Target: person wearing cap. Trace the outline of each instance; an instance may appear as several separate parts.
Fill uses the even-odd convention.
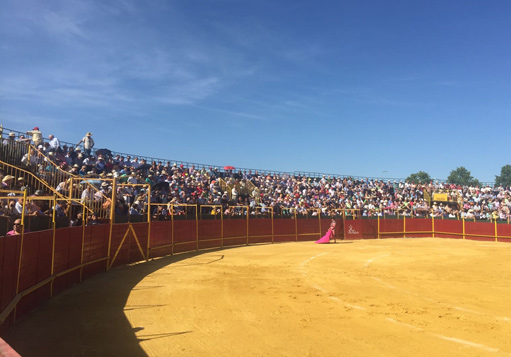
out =
[[[43,145],[43,138],[42,133],[37,126],[32,129],[34,130],[28,131],[26,133],[27,135],[31,135],[32,136],[32,140],[35,146],[38,147],[39,145]]]
[[[8,189],[12,188],[12,184],[15,178],[16,177],[9,175],[5,175],[7,176],[3,177],[1,185],[2,189]]]
[[[83,143],[84,151],[86,157],[88,157],[91,155],[91,151],[95,144],[93,139],[92,138],[92,133],[88,132],[86,134],[77,145],[78,146],[82,143]]]
[[[79,175],[79,167],[80,169],[79,165],[75,164],[73,165],[72,165],[70,169],[67,171],[71,174],[77,176]]]
[[[16,186],[17,190],[21,191],[25,191],[28,187],[28,185],[26,181],[23,177],[19,177],[17,180]]]
[[[16,134],[14,132],[10,132],[8,136],[8,138],[3,141],[3,145],[9,145],[15,142],[15,138]]]

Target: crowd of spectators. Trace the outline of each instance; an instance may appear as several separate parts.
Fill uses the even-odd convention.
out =
[[[107,150],[93,152],[92,133],[88,133],[76,146],[61,146],[59,140],[52,134],[45,141],[37,126],[25,136],[12,133],[3,141],[2,155],[12,157],[12,150],[8,148],[16,143],[16,155],[17,165],[30,169],[45,180],[57,171],[69,173],[54,188],[66,198],[71,190],[79,189],[81,202],[94,203],[108,212],[112,205],[111,197],[115,197],[115,216],[145,216],[150,202],[152,219],[169,219],[173,215],[185,215],[190,213],[190,207],[197,205],[200,214],[216,215],[221,212],[226,216],[249,215],[265,215],[272,211],[276,216],[313,216],[318,215],[331,216],[341,215],[369,217],[401,215],[411,217],[459,218],[485,220],[510,220],[511,190],[506,187],[471,187],[435,182],[423,183],[327,176],[315,177],[287,174],[270,174],[247,170],[240,171],[180,165],[171,162],[153,161],[149,163],[137,157],[113,155]],[[71,224],[81,224],[85,221],[98,223],[97,217],[84,220],[82,212],[70,212],[71,206],[63,202],[50,207],[43,207],[33,204],[26,208],[29,215],[46,215],[55,211],[56,215],[71,216]],[[13,197],[2,201],[1,214],[10,214],[14,219],[21,213],[20,198]],[[22,177],[17,179],[10,175],[2,175],[2,189],[31,190]],[[81,185],[70,187],[70,176],[93,179],[93,185]],[[445,192],[449,198],[444,202],[432,201],[433,193]],[[42,192],[28,192],[32,195],[42,195]],[[35,149],[29,149],[28,144],[33,144]],[[114,186],[117,191],[112,195]]]

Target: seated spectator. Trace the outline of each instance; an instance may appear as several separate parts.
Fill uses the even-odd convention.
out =
[[[99,220],[97,213],[93,212],[91,215],[91,216],[87,225],[90,226],[94,225],[98,225],[102,223]]]
[[[22,231],[21,219],[16,219],[13,224],[13,228],[12,230],[7,232],[6,235],[7,236],[19,235],[23,232]]]
[[[68,213],[68,206],[66,201],[59,201],[61,202],[57,202],[54,207],[55,215],[57,217],[67,217]]]
[[[2,178],[1,188],[4,190],[8,190],[13,188],[14,184],[15,177],[11,175],[7,175]]]
[[[83,221],[83,213],[81,212],[77,212],[75,216],[70,220],[70,225],[71,227],[82,226],[84,222]]]

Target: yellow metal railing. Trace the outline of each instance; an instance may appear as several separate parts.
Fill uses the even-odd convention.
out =
[[[230,201],[232,197],[232,187],[229,186],[226,182],[226,181],[221,178],[219,178],[218,181],[219,185],[223,192],[227,192],[228,196]]]

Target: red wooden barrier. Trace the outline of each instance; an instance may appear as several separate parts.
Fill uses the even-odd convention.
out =
[[[199,249],[206,249],[210,248],[219,247],[222,245],[222,241],[221,237],[222,233],[222,220],[218,219],[213,220],[198,220],[198,231]]]
[[[139,247],[136,240],[134,235],[132,233],[129,237],[130,239],[128,243],[129,245],[129,252],[128,259],[130,263],[132,263],[143,260],[145,259],[147,254],[148,232],[148,227],[149,223],[136,223],[131,225],[136,234],[140,248]]]
[[[362,229],[362,238],[365,239],[374,239],[378,237],[378,220],[376,219],[364,219],[363,218],[361,227]]]
[[[465,239],[468,239],[482,241],[495,241],[495,224],[488,222],[481,222],[465,221]],[[482,236],[490,236],[488,237],[480,237]]]
[[[449,220],[435,219],[434,221],[435,237],[440,238],[449,238],[462,239],[463,225],[463,221],[453,220]]]
[[[432,223],[431,219],[421,218],[414,218],[410,219],[406,219],[406,237],[432,237]],[[380,220],[380,228],[381,226],[381,222],[384,220]],[[420,232],[428,232],[426,233],[418,233]]]
[[[22,250],[20,279],[19,280],[19,291],[25,290],[50,277],[51,273],[53,241],[53,230],[44,231],[25,234]],[[47,284],[23,297],[17,305],[17,312],[21,315],[25,314],[43,301],[51,297],[51,284]]]
[[[184,252],[191,251],[196,249],[196,221],[174,220],[174,253]]]
[[[266,243],[272,241],[272,220],[269,218],[251,218],[249,224],[249,244]]]
[[[16,289],[18,269],[19,253],[20,255],[21,237],[19,236],[8,236],[0,238],[0,253],[1,260],[0,285],[0,306],[2,312],[16,295]],[[7,329],[13,322],[13,314],[12,312],[1,327]]]
[[[380,225],[380,238],[393,238],[397,237],[401,238],[405,235],[400,232],[404,232],[404,228],[405,220],[403,219],[380,219],[379,223]],[[406,220],[406,224],[408,225],[409,220]]]
[[[361,239],[363,238],[362,233],[362,221],[360,220],[356,220],[346,219],[344,223],[344,233],[345,239],[352,240]]]
[[[109,231],[110,225],[102,224],[103,225],[89,226],[85,227],[84,246],[83,256],[84,258],[83,262],[85,263],[94,261],[108,256],[108,249]],[[84,266],[82,270],[82,279],[86,278],[106,270],[107,262],[106,260]]]
[[[150,246],[152,247],[150,255],[151,258],[155,257],[159,257],[171,254],[172,250],[171,243],[172,245],[172,221],[156,221],[151,223],[151,242]]]
[[[499,238],[498,239],[499,242],[511,242],[511,224],[503,223],[498,223],[497,226],[497,230]]]
[[[296,219],[284,219],[274,219],[274,242],[283,242],[296,241],[296,233],[295,235],[296,229],[295,225]]]
[[[330,220],[326,219],[321,219],[321,228],[320,226],[320,222],[319,218],[315,217],[316,218],[298,218],[297,221],[298,241],[305,241],[316,240],[325,234],[321,234],[320,234],[323,230],[323,227],[325,227],[324,232],[326,233],[330,225]]]
[[[223,233],[224,239],[224,246],[230,246],[243,245],[247,244],[247,219],[229,219],[224,221],[224,229]]]
[[[58,274],[81,264],[81,245],[82,227],[75,227],[73,228],[63,228],[55,231],[55,251],[54,274]],[[57,294],[80,281],[80,269],[76,269],[56,278],[53,283],[53,295]]]

